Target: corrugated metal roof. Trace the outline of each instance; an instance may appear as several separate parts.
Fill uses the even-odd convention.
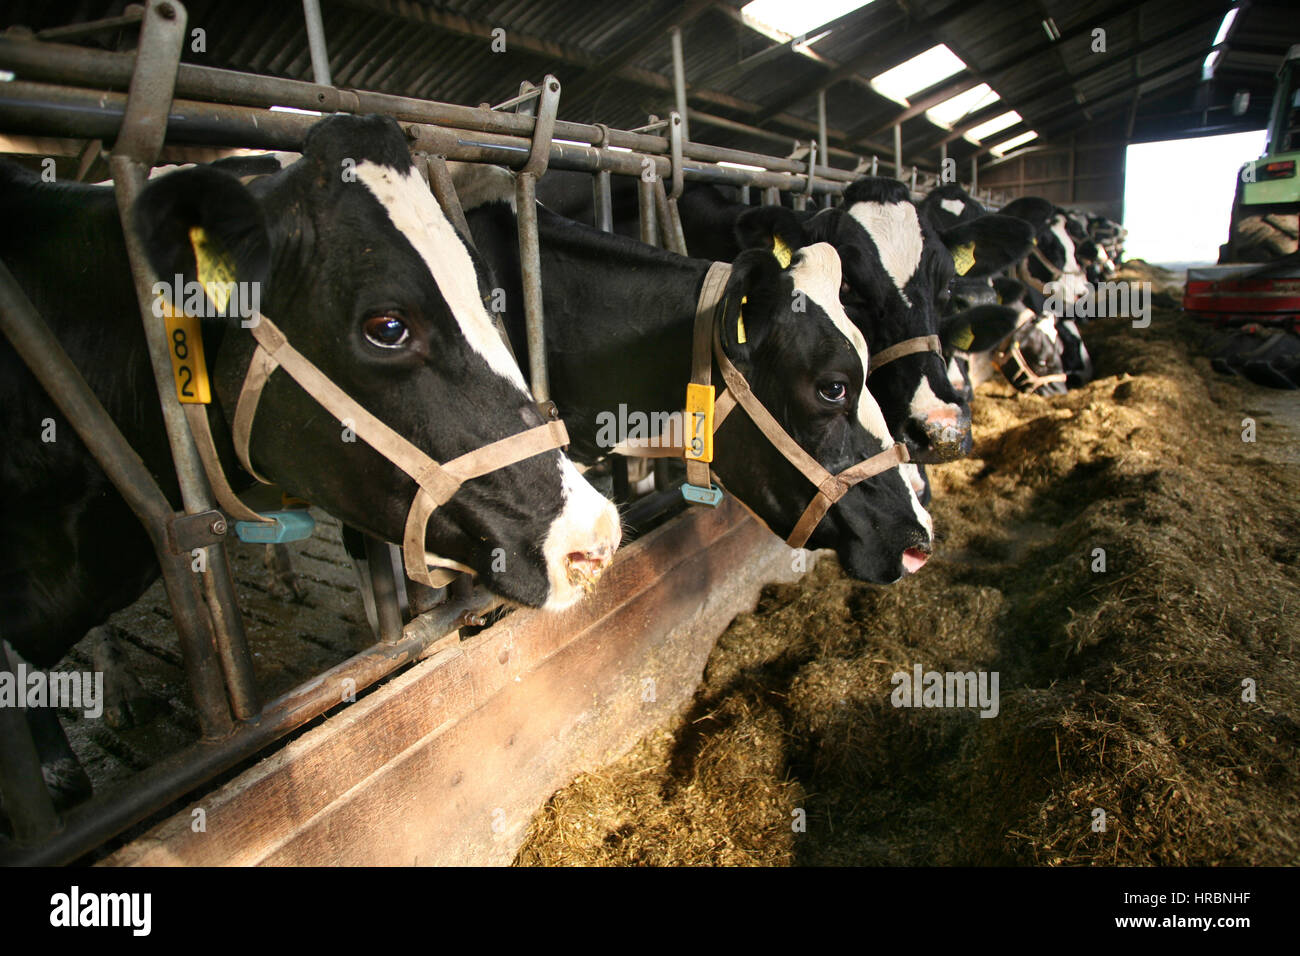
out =
[[[1107,115],[1131,108],[1135,88],[1141,90],[1135,137],[1141,137],[1144,101],[1168,116],[1181,97],[1188,106],[1180,129],[1198,130],[1238,87],[1252,90],[1252,113],[1237,122],[1262,125],[1274,71],[1288,45],[1300,39],[1291,7],[1251,3],[1239,17],[1216,75],[1216,91],[1198,90],[1201,60],[1208,51],[1228,0],[911,0],[878,0],[834,22],[834,30],[813,46],[819,59],[810,58],[743,25],[737,12],[745,0],[622,3],[524,0],[321,0],[334,84],[461,103],[499,102],[514,94],[520,81],[554,73],[562,82],[561,118],[632,128],[672,107],[669,25],[681,23],[691,108],[768,131],[762,137],[691,121],[693,139],[780,154],[784,143],[816,134],[818,87],[826,87],[832,144],[856,154],[893,153],[889,128],[903,108],[869,89],[866,79],[941,41],[966,61],[969,71],[947,80],[987,80],[1001,96],[1001,102],[966,119],[968,123],[1016,108],[1026,122],[992,138],[997,141],[1033,127],[1047,144]],[[188,0],[190,25],[206,31],[206,52],[186,51],[186,61],[301,79],[312,78],[305,30],[299,4],[243,0]],[[0,25],[25,24],[35,29],[119,14],[124,0],[12,0],[0,14]],[[934,167],[940,142],[953,136],[918,114],[902,123],[904,160]],[[949,154],[961,161],[977,148],[958,138],[948,144]],[[129,48],[133,34],[124,31],[97,42]],[[505,29],[506,52],[492,52],[491,30]],[[1094,51],[1094,28],[1105,29],[1105,52]],[[1061,36],[1052,42],[1042,22],[1050,17]]]

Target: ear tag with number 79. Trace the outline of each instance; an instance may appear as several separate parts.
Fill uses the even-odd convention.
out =
[[[684,459],[710,463],[713,459],[713,434],[715,391],[714,386],[694,383],[688,383],[685,410],[685,427],[687,432],[684,443]]]

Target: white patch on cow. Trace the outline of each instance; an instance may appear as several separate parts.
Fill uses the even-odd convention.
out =
[[[888,448],[895,444],[879,406],[865,386],[865,377],[869,362],[868,346],[862,334],[845,313],[839,297],[842,274],[842,267],[838,254],[832,246],[825,242],[802,247],[796,255],[789,270],[794,286],[825,312],[840,333],[846,337],[858,353],[863,371],[858,408],[858,418],[863,427]]]
[[[1037,330],[1047,337],[1051,342],[1056,343],[1058,338],[1055,316],[1049,314],[1045,314],[1036,320]]]
[[[900,466],[900,471],[911,492],[911,504],[915,515],[918,521],[926,531],[929,543],[933,541],[933,528],[931,516],[920,501],[918,489],[924,490],[924,482],[916,465],[909,462]]]
[[[940,203],[941,208],[955,216],[960,216],[965,208],[965,203],[959,199],[942,199]]]
[[[915,273],[920,263],[924,245],[924,238],[915,207],[911,202],[886,203],[870,202],[857,202],[849,210],[849,215],[863,227],[875,244],[883,266],[893,281],[903,301],[910,307],[911,303],[904,290],[905,285]]]
[[[449,161],[447,165],[462,209],[467,212],[492,202],[504,202],[508,204],[512,212],[516,211],[515,175],[504,167],[473,163]]]
[[[966,386],[965,380],[959,362],[958,358],[955,354],[948,362],[947,369],[947,373],[948,379],[953,388],[959,392],[963,390]]]
[[[548,598],[544,605],[545,610],[560,610],[573,604],[586,593],[586,587],[595,583],[595,578],[571,577],[568,556],[576,552],[600,564],[597,573],[611,559],[621,540],[621,523],[615,506],[600,494],[581,476],[568,458],[561,455],[562,498],[563,502],[559,516],[551,525],[542,546],[550,586]]]
[[[365,160],[356,166],[356,178],[366,185],[385,209],[394,225],[408,240],[423,260],[471,348],[485,359],[492,370],[528,395],[528,390],[518,366],[506,348],[480,297],[476,272],[467,247],[450,223],[428,187],[413,167],[403,174],[392,167]]]

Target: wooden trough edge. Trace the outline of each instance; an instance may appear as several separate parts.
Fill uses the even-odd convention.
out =
[[[520,609],[470,640],[440,647],[430,656],[116,852],[100,865],[506,865],[513,860],[535,812],[575,776],[619,757],[649,732],[667,725],[690,703],[715,640],[737,614],[753,608],[763,584],[800,578],[785,544],[729,498],[716,510],[693,508],[623,549],[591,598],[560,614]]]

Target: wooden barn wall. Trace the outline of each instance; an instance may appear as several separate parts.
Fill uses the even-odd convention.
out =
[[[1020,154],[980,169],[978,185],[1006,193],[1011,198],[1030,195],[1043,197],[1066,207],[1079,209],[1122,221],[1125,174],[1126,124],[1123,116],[1112,121],[1094,125],[1053,143],[1047,148]]]

